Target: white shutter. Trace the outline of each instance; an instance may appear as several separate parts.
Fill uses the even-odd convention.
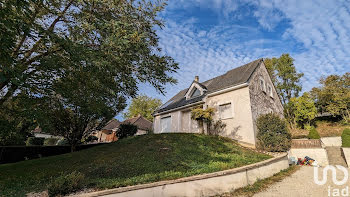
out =
[[[161,118],[161,133],[171,132],[171,116],[169,116],[167,117]]]

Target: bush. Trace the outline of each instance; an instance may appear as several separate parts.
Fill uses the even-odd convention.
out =
[[[55,179],[52,180],[48,187],[48,192],[49,196],[59,196],[68,194],[79,190],[83,188],[85,176],[81,173],[76,171],[71,172],[73,173],[67,174],[63,174]]]
[[[29,146],[39,146],[43,145],[45,138],[31,137],[29,137],[26,142],[26,145]]]
[[[117,137],[119,138],[117,139],[122,139],[130,136],[134,136],[137,132],[138,129],[136,125],[130,124],[121,124],[118,129],[116,133]]]
[[[45,139],[43,144],[46,146],[52,146],[56,145],[59,140],[58,138],[49,138]]]
[[[350,130],[348,127],[346,130],[345,128],[341,136],[342,140],[342,147],[350,147]]]
[[[93,142],[98,140],[98,137],[91,135],[89,136],[85,139],[85,141],[86,143]]]
[[[309,128],[308,127],[309,132],[308,137],[310,139],[320,139],[320,136],[316,129],[313,127]]]
[[[257,120],[257,124],[258,132],[257,136],[258,142],[258,148],[259,148],[266,151],[275,152],[286,151],[290,148],[291,144],[291,134],[288,132],[287,127],[285,121],[281,119],[278,115],[270,113],[269,114],[261,115]]]

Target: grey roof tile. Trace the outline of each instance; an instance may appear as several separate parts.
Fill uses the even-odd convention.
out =
[[[156,110],[156,113],[163,112],[168,110],[173,109],[190,104],[201,101],[207,94],[215,92],[223,89],[241,84],[248,82],[248,81],[255,70],[260,64],[264,60],[261,58],[231,70],[222,75],[218,76],[214,78],[198,84],[207,89],[206,93],[202,96],[187,100],[184,96],[188,90],[188,88],[180,91],[180,92],[170,99],[167,103],[163,105],[160,109]]]

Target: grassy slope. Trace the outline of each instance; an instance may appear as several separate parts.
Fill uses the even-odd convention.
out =
[[[95,147],[74,153],[55,156],[9,164],[0,165],[0,196],[4,195],[9,196],[22,196],[26,193],[33,191],[40,191],[45,190],[49,181],[63,172],[69,173],[75,170],[85,174],[88,187],[101,188],[110,188],[137,184],[170,179],[223,170],[237,167],[257,162],[271,157],[266,155],[257,153],[247,149],[242,148],[232,141],[226,138],[192,134],[160,134],[158,135],[151,135],[137,136],[106,145]]]

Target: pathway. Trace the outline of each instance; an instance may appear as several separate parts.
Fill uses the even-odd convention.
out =
[[[337,186],[333,183],[332,178],[330,171],[328,171],[328,175],[327,184],[320,186],[314,183],[314,167],[307,166],[303,166],[297,171],[293,174],[291,176],[287,177],[280,182],[274,184],[270,186],[267,190],[254,195],[254,197],[321,197],[326,196],[324,197],[330,196],[350,196],[350,178],[345,185]],[[344,176],[341,171],[337,170],[337,180],[342,180]],[[348,193],[344,195],[341,194],[341,190],[347,187],[348,185]],[[318,168],[319,172],[319,179],[323,178],[322,177],[321,168]],[[340,191],[339,195],[337,195],[337,191]]]

